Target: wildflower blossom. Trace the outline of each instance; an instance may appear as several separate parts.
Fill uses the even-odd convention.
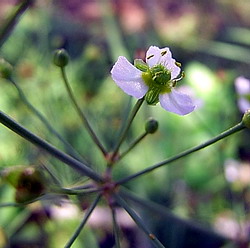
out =
[[[247,110],[250,109],[250,80],[241,76],[235,79],[235,88],[238,95],[239,96],[238,101],[238,105],[241,112],[243,113]]]
[[[155,46],[151,46],[146,53],[146,63],[140,59],[136,59],[133,66],[124,56],[120,56],[111,71],[112,78],[119,87],[127,94],[139,99],[145,97],[146,102],[150,105],[154,105],[160,102],[161,106],[166,110],[181,115],[185,115],[193,111],[195,107],[190,97],[184,93],[180,92],[175,89],[177,82],[183,78],[183,74],[181,74],[180,64],[174,60],[168,47],[161,49]]]

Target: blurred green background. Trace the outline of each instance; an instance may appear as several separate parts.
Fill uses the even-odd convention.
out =
[[[59,70],[52,62],[53,51],[58,48],[64,48],[69,52],[71,60],[66,69],[73,90],[90,123],[107,149],[111,149],[116,139],[121,125],[128,111],[135,102],[121,91],[110,78],[110,70],[119,55],[125,56],[132,62],[134,58],[141,58],[149,46],[170,47],[175,59],[181,63],[186,76],[178,85],[190,93],[197,103],[197,110],[184,118],[167,112],[159,106],[143,106],[135,121],[123,146],[123,150],[144,131],[145,120],[151,116],[158,120],[160,127],[156,134],[149,136],[120,162],[114,170],[114,176],[119,179],[163,160],[197,144],[201,143],[239,122],[243,116],[237,105],[238,97],[233,81],[240,75],[250,79],[250,2],[246,0],[231,1],[223,0],[206,1],[202,0],[160,0],[156,1],[144,0],[118,0],[114,1],[80,0],[46,0],[35,2],[20,20],[12,34],[1,48],[0,55],[14,66],[16,82],[22,88],[30,102],[45,115],[56,130],[93,164],[96,171],[102,173],[105,168],[105,162],[86,132],[68,99]],[[170,165],[130,182],[127,186],[134,192],[141,196],[162,204],[178,216],[213,228],[217,232],[234,241],[231,247],[248,247],[249,232],[250,182],[250,152],[249,131],[243,131],[212,146]],[[48,165],[66,187],[82,180],[78,175],[2,126],[0,126],[0,164],[1,168],[19,165]],[[0,213],[0,224],[6,236],[17,240],[32,239],[31,229],[46,239],[49,247],[62,247],[78,223],[78,217],[63,221],[56,220],[47,222],[38,214],[43,223],[38,231],[29,227],[27,234],[25,229],[31,223],[27,221],[34,209],[1,208]],[[63,150],[62,145],[30,111],[19,98],[16,89],[7,81],[1,79],[0,108],[30,130]],[[85,232],[73,247],[98,247],[91,229],[87,228]],[[2,0],[0,4],[0,24],[4,23],[18,1]],[[3,183],[0,187],[0,203],[14,202],[13,189]],[[187,247],[178,245],[176,239],[170,247]],[[101,238],[106,237],[96,224]],[[34,247],[32,246],[21,246],[22,242],[12,247]],[[136,247],[127,242],[123,247]],[[113,247],[104,244],[99,247]],[[48,247],[42,244],[35,247]]]

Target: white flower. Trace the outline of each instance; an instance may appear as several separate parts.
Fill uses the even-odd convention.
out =
[[[146,53],[146,63],[140,59],[135,60],[135,66],[130,63],[124,56],[120,56],[111,71],[112,78],[119,87],[127,94],[139,99],[145,97],[146,102],[150,105],[154,105],[160,102],[161,106],[166,110],[181,115],[185,115],[193,111],[195,107],[190,97],[187,95],[180,92],[175,89],[176,84],[182,77],[177,78],[180,74],[181,71],[180,66],[173,58],[169,48],[163,48],[161,49],[155,46],[151,46]]]

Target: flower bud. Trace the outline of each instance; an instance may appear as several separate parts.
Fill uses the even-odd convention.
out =
[[[66,50],[64,49],[59,49],[55,51],[53,61],[56,66],[60,67],[64,67],[68,64],[69,60],[69,56]]]
[[[16,202],[22,203],[28,201],[29,201],[38,197],[44,192],[45,188],[42,175],[41,172],[33,167],[29,167],[25,169],[24,169],[20,175],[18,179],[15,198]]]
[[[97,61],[100,57],[101,51],[99,47],[95,45],[88,45],[85,50],[84,54],[87,61]]]
[[[248,109],[245,113],[242,119],[242,121],[245,126],[245,127],[250,128],[250,109]]]
[[[158,121],[154,120],[156,119],[151,118],[146,122],[145,126],[145,130],[147,133],[151,133],[152,134],[156,132],[158,128],[159,124],[158,126]]]
[[[13,68],[8,62],[1,58],[0,61],[0,77],[5,79],[9,79],[11,77],[13,70]]]
[[[17,166],[9,168],[8,168],[4,170],[1,172],[1,176],[4,180],[12,185],[16,190],[15,194],[15,198],[16,202],[21,203],[23,203],[34,199],[42,195],[45,191],[46,186],[45,188],[44,176],[41,172],[40,170],[33,166]]]

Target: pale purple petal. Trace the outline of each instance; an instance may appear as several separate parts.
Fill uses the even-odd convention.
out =
[[[171,78],[172,80],[176,78],[177,78],[177,77],[180,73],[181,72],[181,68],[180,67],[176,65],[176,60],[171,58],[171,60],[168,60],[170,59],[164,61],[164,64],[166,68],[170,71],[171,71]]]
[[[146,61],[150,68],[158,64],[161,64],[165,66],[166,68],[167,69],[171,71],[171,79],[175,79],[180,73],[181,69],[176,65],[176,60],[172,58],[172,54],[169,48],[168,47],[164,48],[161,49],[155,46],[150,46],[146,54]]]
[[[168,47],[164,48],[161,49],[155,46],[150,46],[146,54],[146,63],[150,66],[148,67],[152,67],[158,64],[161,64],[161,61],[164,61],[166,59],[171,59],[172,55]]]
[[[189,98],[191,98],[196,110],[202,108],[204,105],[204,101],[200,98],[197,97],[194,90],[193,89],[193,88],[187,85],[182,85],[178,87],[178,91],[189,96],[191,97]]]
[[[114,65],[111,71],[111,74],[112,78],[119,87],[127,94],[139,99],[143,97],[146,93],[148,89],[148,87],[144,82],[141,76],[142,72],[131,64],[125,57],[121,56],[120,56],[117,61]]]
[[[185,115],[193,111],[195,107],[190,97],[187,95],[177,91],[175,89],[171,89],[173,90],[169,93],[161,94],[159,96],[159,100],[162,107],[167,111],[175,113],[179,115]]]
[[[238,99],[238,106],[241,112],[244,113],[249,109],[250,109],[250,102],[246,99],[242,97]]]
[[[154,46],[150,46],[146,53],[146,63],[150,66],[148,67],[153,67],[154,65],[159,64],[159,61],[161,57],[161,51],[158,47]]]
[[[247,79],[241,76],[242,77],[237,77],[235,80],[235,86],[237,93],[241,95],[250,94],[250,80]]]

